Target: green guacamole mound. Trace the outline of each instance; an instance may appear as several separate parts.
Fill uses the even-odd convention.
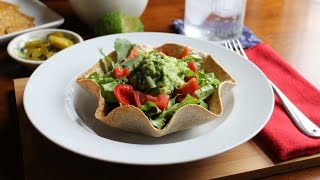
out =
[[[134,88],[134,89],[138,90],[142,92],[154,94],[170,94],[177,88],[181,86],[185,83],[184,78],[185,77],[184,73],[188,68],[186,62],[180,61],[173,57],[169,57],[162,53],[154,51],[142,53],[142,59],[138,66],[130,73],[130,83]]]

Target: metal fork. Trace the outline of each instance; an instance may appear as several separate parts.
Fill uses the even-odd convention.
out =
[[[320,128],[316,125],[301,112],[281,91],[272,81],[268,79],[268,81],[270,84],[272,88],[275,93],[279,98],[287,112],[289,116],[301,132],[308,136],[312,138],[320,138]],[[247,60],[248,58],[241,44],[238,39],[236,40],[226,41],[224,44],[225,47],[236,52],[240,55],[244,56]]]

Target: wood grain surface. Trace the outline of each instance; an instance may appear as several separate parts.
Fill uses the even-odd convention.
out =
[[[320,54],[318,42],[320,42],[320,1],[312,0],[248,0],[246,12],[245,24],[251,28],[264,42],[269,44],[276,51],[290,64],[308,80],[320,90],[320,75],[319,71],[320,63],[319,59]],[[23,172],[23,164],[19,139],[20,139],[19,130],[15,107],[14,88],[13,79],[28,77],[33,72],[12,61],[6,51],[7,44],[0,44],[0,140],[1,144],[0,153],[0,179],[5,179],[20,178],[24,177]],[[150,0],[147,7],[141,18],[145,27],[145,31],[167,32],[171,32],[170,25],[173,20],[177,18],[183,18],[184,8],[184,0]],[[41,0],[49,7],[60,14],[65,17],[65,22],[60,28],[70,29],[77,32],[86,39],[93,37],[91,29],[81,22],[74,14],[68,0]],[[315,167],[310,170],[302,170],[283,175],[273,176],[270,178],[274,179],[286,177],[297,178],[320,178],[320,167]]]

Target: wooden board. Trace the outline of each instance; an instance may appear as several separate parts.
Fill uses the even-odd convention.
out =
[[[222,154],[209,158],[188,163],[174,165],[160,166],[140,166],[117,164],[90,159],[71,152],[53,143],[40,134],[32,125],[25,113],[23,106],[22,100],[24,88],[28,79],[24,78],[14,80],[16,100],[20,129],[21,142],[24,164],[24,173],[26,179],[89,179],[130,178],[139,179],[143,178],[162,179],[211,179],[225,177],[233,179],[246,178],[259,178],[314,166],[320,165],[320,154],[296,159],[284,162],[277,162],[272,156],[263,150],[263,146],[257,138],[255,138],[237,147]]]

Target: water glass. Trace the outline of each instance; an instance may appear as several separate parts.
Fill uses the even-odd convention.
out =
[[[185,0],[185,26],[184,30],[186,35],[192,37],[212,41],[224,41],[239,38],[242,32],[244,18],[245,14],[246,0]]]

